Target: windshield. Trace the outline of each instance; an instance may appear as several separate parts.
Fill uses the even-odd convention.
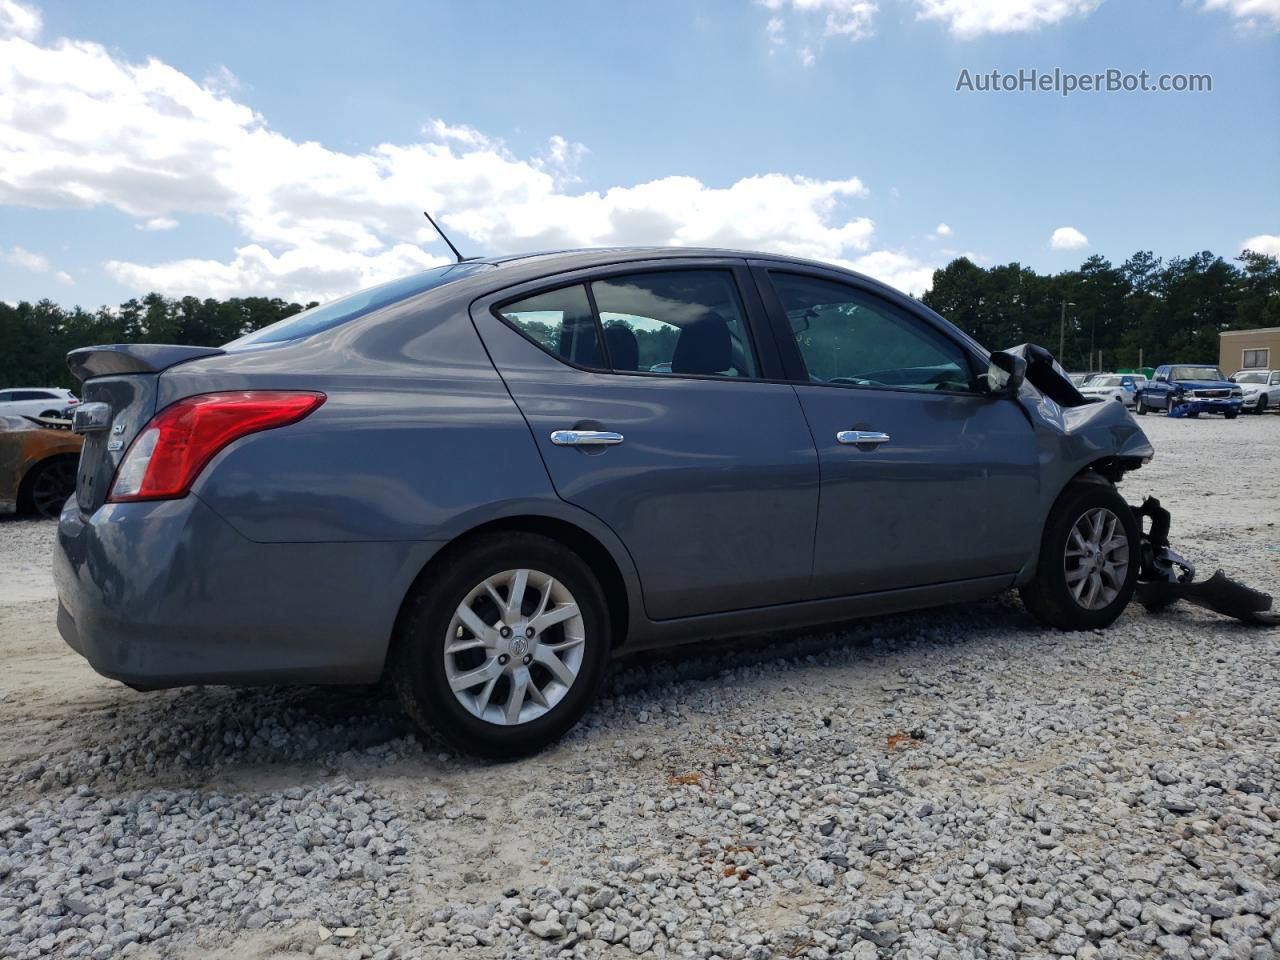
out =
[[[1206,366],[1176,366],[1171,369],[1170,379],[1176,381],[1186,380],[1193,381],[1225,381],[1225,377],[1216,367]]]
[[[478,262],[463,262],[435,268],[360,291],[302,312],[225,344],[227,348],[300,339],[334,327],[389,305],[484,270],[493,269],[493,264]]]
[[[1087,384],[1091,387],[1113,387],[1121,385],[1121,378],[1117,376],[1104,376],[1096,377]]]
[[[1235,378],[1237,383],[1254,383],[1263,384],[1267,382],[1267,373],[1265,372],[1242,372],[1237,374]]]

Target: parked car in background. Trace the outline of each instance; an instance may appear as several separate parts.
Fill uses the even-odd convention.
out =
[[[58,388],[7,388],[0,391],[0,416],[56,416],[61,409],[78,402],[76,395],[69,390]]]
[[[1096,374],[1087,383],[1079,388],[1082,395],[1118,401],[1131,408],[1136,406],[1138,391],[1146,382],[1146,377],[1139,374]]]
[[[1236,374],[1232,379],[1243,391],[1242,402],[1242,411],[1260,414],[1269,409],[1280,408],[1280,370],[1246,370]]]
[[[56,517],[75,489],[76,467],[84,439],[69,430],[43,426],[24,416],[0,416],[0,514],[19,513],[34,513],[41,516]]]
[[[1078,387],[1083,386],[1095,374],[1087,373],[1069,373],[1068,377],[1074,386]]]
[[[1139,564],[1139,525],[1114,483],[1154,455],[1147,437],[1118,403],[1048,404],[1024,376],[1028,361],[1017,353],[991,353],[924,305],[866,277],[814,261],[715,250],[631,248],[478,259],[427,271],[305,311],[219,348],[147,345],[84,347],[67,358],[85,388],[74,426],[87,437],[75,496],[62,512],[54,563],[61,635],[101,673],[142,689],[192,684],[373,683],[386,675],[411,718],[465,750],[498,757],[527,753],[562,735],[590,705],[611,655],[690,641],[978,599],[1017,585],[1029,610],[1047,624],[1077,630],[1108,626],[1133,596]],[[1035,376],[1056,386],[1068,386],[1040,361]]]
[[[1152,411],[1162,410],[1171,415],[1197,417],[1202,413],[1220,414],[1228,419],[1235,419],[1240,412],[1243,395],[1242,388],[1228,380],[1216,366],[1192,364],[1170,364],[1156,368],[1153,378],[1139,390],[1136,411],[1140,415]]]

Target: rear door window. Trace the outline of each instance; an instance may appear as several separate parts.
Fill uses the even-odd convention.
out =
[[[599,368],[605,365],[599,339],[599,333],[585,288],[580,284],[551,291],[498,307],[496,311],[501,318],[544,350],[576,366]]]
[[[624,372],[758,378],[758,367],[747,329],[745,311],[732,272],[725,270],[670,270],[625,275],[592,282],[591,289],[600,318],[612,370]]]

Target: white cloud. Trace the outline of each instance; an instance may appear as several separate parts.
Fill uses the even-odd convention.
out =
[[[1250,238],[1244,241],[1241,246],[1242,251],[1249,250],[1271,256],[1280,258],[1280,235],[1272,235],[1262,234]]]
[[[0,39],[14,36],[33,41],[40,34],[42,27],[42,17],[37,9],[16,0],[0,0]]]
[[[61,284],[66,285],[73,285],[74,281],[70,274],[65,271],[59,270],[54,275],[55,279]]]
[[[788,19],[794,23],[802,39],[797,55],[804,66],[812,66],[826,40],[830,38],[844,38],[853,42],[869,37],[874,33],[874,23],[879,7],[877,0],[758,0],[759,4],[773,13],[765,27],[765,35],[772,49],[786,44],[786,27]]]
[[[868,192],[858,177],[821,180],[775,172],[746,177],[727,185],[710,185],[690,176],[674,176],[597,191],[577,191],[575,169],[587,151],[582,145],[554,136],[538,156],[517,157],[500,141],[470,127],[431,122],[417,141],[346,152],[278,134],[249,107],[155,59],[139,64],[122,61],[98,44],[64,39],[45,46],[14,35],[0,42],[0,204],[45,208],[113,208],[138,219],[139,230],[168,230],[182,214],[221,217],[231,222],[242,238],[226,258],[184,257],[146,264],[122,255],[104,265],[111,276],[134,289],[198,295],[265,294],[301,300],[324,299],[449,259],[446,250],[419,212],[426,208],[438,217],[465,254],[614,244],[701,245],[769,250],[831,261],[850,262],[915,290],[926,268],[902,253],[870,250],[876,227],[855,206]]]
[[[947,22],[951,33],[957,37],[966,39],[989,33],[1007,33],[1037,30],[1044,26],[1055,24],[1067,18],[1091,13],[1103,0],[915,0],[918,20],[938,20]]]
[[[1056,229],[1051,236],[1050,243],[1051,248],[1057,250],[1076,250],[1086,247],[1089,242],[1087,237],[1079,230],[1071,226],[1064,226]]]
[[[933,272],[943,265],[926,263],[908,254],[897,251],[882,250],[870,253],[852,260],[840,261],[843,265],[879,280],[897,289],[918,297],[931,286]]]
[[[1207,11],[1226,10],[1244,29],[1252,29],[1259,26],[1280,27],[1280,0],[1203,0],[1203,9]]]
[[[935,228],[935,232],[938,236],[949,237],[953,235],[953,230],[947,223],[941,223]]]
[[[19,246],[15,246],[7,250],[0,250],[0,259],[12,264],[22,269],[35,272],[47,272],[50,268],[50,264],[47,258],[40,254],[34,253]]]

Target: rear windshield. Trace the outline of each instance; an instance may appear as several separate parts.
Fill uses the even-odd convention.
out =
[[[459,279],[493,268],[491,263],[471,262],[446,265],[366,289],[302,312],[225,344],[227,348],[300,339],[334,327],[379,309]]]
[[[1222,381],[1226,379],[1219,370],[1215,367],[1174,366],[1171,372],[1170,378],[1176,381],[1185,380]]]

